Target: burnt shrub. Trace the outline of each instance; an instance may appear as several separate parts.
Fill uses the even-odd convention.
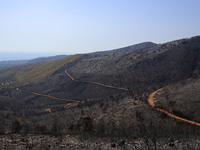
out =
[[[48,133],[47,127],[44,125],[37,125],[35,128],[35,132],[38,133],[44,134]]]
[[[85,132],[89,132],[87,133],[92,132],[93,132],[95,127],[93,120],[93,118],[89,116],[84,116],[86,117],[83,117],[82,123],[83,127],[83,131]]]
[[[16,134],[16,133],[20,133],[18,132],[20,131],[22,127],[21,124],[21,120],[19,118],[15,118],[12,123],[12,132]]]
[[[176,100],[170,100],[169,103],[170,108],[171,107],[175,105],[176,104]]]

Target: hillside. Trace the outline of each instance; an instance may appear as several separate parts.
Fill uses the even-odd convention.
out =
[[[31,64],[35,64],[45,62],[51,61],[66,57],[68,55],[56,55],[58,56],[45,57],[41,57],[29,60],[20,60],[4,61],[0,61],[0,70],[12,67],[26,65]]]
[[[80,136],[78,143],[86,140],[92,137],[95,143],[96,138],[107,139],[111,143],[115,143],[119,146],[123,138],[130,142],[126,146],[133,150],[135,145],[139,149],[152,149],[148,147],[156,147],[181,146],[180,142],[175,143],[181,136],[181,143],[184,138],[195,137],[200,134],[199,127],[186,122],[180,121],[168,116],[164,113],[158,111],[149,105],[148,100],[149,95],[153,92],[168,85],[162,92],[156,95],[155,99],[155,103],[160,105],[170,112],[195,120],[199,121],[199,108],[198,104],[199,90],[200,60],[200,36],[187,39],[183,39],[148,47],[148,48],[99,54],[74,55],[54,61],[32,65],[11,68],[4,71],[0,75],[4,79],[15,79],[15,83],[29,83],[17,87],[17,89],[0,90],[0,114],[4,121],[0,122],[1,127],[0,132],[11,131],[13,118],[20,118],[23,126],[20,132],[27,133],[37,133],[49,134],[61,137],[62,134],[71,136],[76,135]],[[189,148],[191,146],[186,144]],[[191,78],[191,80],[186,79]]]
[[[200,99],[199,101],[200,93],[200,79],[198,78],[194,79],[191,79],[183,81],[179,83],[174,84],[169,86],[164,89],[163,90],[160,94],[156,96],[156,104],[162,105],[165,109],[174,114],[181,116],[190,120],[195,120],[198,122],[200,122],[200,115],[199,117],[200,112],[199,107],[200,109]]]
[[[200,70],[199,66],[200,42],[200,37],[194,37],[190,39],[184,39],[170,42],[145,49],[143,49],[127,52],[112,53],[104,55],[85,55],[76,61],[67,64],[65,60],[61,59],[60,61],[64,61],[63,67],[59,69],[56,72],[56,66],[51,77],[45,79],[40,82],[33,83],[22,87],[24,90],[28,89],[31,91],[38,91],[42,93],[49,94],[56,97],[80,100],[99,98],[106,97],[104,96],[118,94],[126,92],[126,91],[110,88],[108,88],[86,82],[80,82],[83,81],[87,81],[100,83],[116,87],[121,87],[129,90],[136,94],[150,93],[154,90],[169,84],[177,82],[198,75]],[[47,63],[31,66],[29,71],[21,69],[21,72],[17,72],[15,76],[17,80],[24,84],[27,81],[32,81],[36,80],[38,81],[46,75],[48,68],[54,68]],[[79,81],[72,81],[65,73],[65,68],[73,78]],[[39,69],[37,71],[33,68]],[[36,77],[38,73],[40,76]],[[70,58],[71,56],[65,58]]]
[[[90,55],[105,54],[117,53],[124,52],[130,52],[141,49],[144,49],[155,46],[156,44],[157,46],[157,44],[150,42],[143,42],[145,43],[134,44],[136,45],[129,46],[122,48],[111,50],[106,51],[102,51],[90,53]]]
[[[142,99],[147,103],[148,94],[161,87],[184,80],[190,77],[196,77],[199,73],[199,69],[200,39],[199,37],[194,37],[190,39],[183,39],[162,44],[153,47],[127,52],[112,53],[104,55],[86,55],[75,61],[67,64],[57,70],[48,78],[46,78],[41,81],[30,84],[20,87],[21,90],[27,91],[37,92],[59,98],[64,99],[70,99],[80,101],[84,101],[88,99],[93,99],[104,98],[108,96],[112,96],[118,94],[128,94],[132,93],[133,95],[143,97]],[[22,100],[30,99],[32,103],[38,103],[38,101],[42,101],[41,106],[46,106],[46,104],[51,103],[52,99],[48,101],[49,98],[28,94],[22,92],[12,96]],[[114,88],[110,88],[94,84],[88,82],[95,82],[110,86],[128,89],[130,91],[126,91]],[[31,77],[31,70],[20,78],[28,80],[24,77]],[[77,81],[73,81],[65,72],[67,68],[67,72]],[[45,67],[45,64],[41,65]],[[43,73],[39,74],[43,76]],[[82,81],[88,81],[86,82],[80,82]],[[67,103],[66,101],[61,103]]]
[[[22,66],[14,67],[0,71],[0,82],[5,83],[5,82],[10,83],[10,82],[14,85],[16,85],[28,83],[38,81],[47,77],[48,77],[61,67],[62,67],[66,64],[82,56],[77,54],[78,55],[74,55],[63,58],[57,60],[45,62],[43,63],[39,63],[31,65]],[[33,61],[36,62],[36,60]],[[38,60],[37,61],[38,63]]]
[[[101,55],[90,57],[79,62],[74,65],[68,67],[68,72],[76,79],[80,79],[89,81],[93,81],[116,86],[127,88],[134,90],[143,90],[147,88],[154,87],[162,86],[169,83],[174,82],[188,78],[194,76],[199,73],[200,45],[200,37],[196,37],[189,39],[184,39],[170,42],[163,44],[157,45],[153,47],[145,49],[139,50],[134,51],[129,53],[119,53],[113,54]]]
[[[55,55],[57,56],[44,57],[40,57],[33,59],[27,61],[24,65],[32,64],[36,64],[39,63],[52,61],[57,60],[68,56],[66,55]]]

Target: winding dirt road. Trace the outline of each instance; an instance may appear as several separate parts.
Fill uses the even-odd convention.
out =
[[[86,81],[78,80],[74,79],[67,71],[66,69],[65,72],[73,81],[80,82],[82,82],[89,83],[101,86],[109,88],[117,89],[127,91],[129,91],[129,89],[118,87],[113,86],[109,85],[107,85],[100,83],[90,81]]]
[[[29,93],[41,96],[48,97],[54,99],[66,101],[79,102],[81,101],[69,99],[66,99],[55,97],[48,95],[35,92],[28,91],[22,90],[21,90],[18,88],[15,90],[27,93]]]
[[[41,96],[47,97],[58,100],[62,100],[72,102],[76,102],[75,104],[73,103],[68,103],[68,104],[63,107],[65,108],[67,107],[70,108],[78,105],[79,102],[84,103],[84,101],[81,101],[69,99],[60,98],[49,95],[44,94],[36,92],[27,91],[23,90],[21,90],[18,88],[15,90],[22,92],[33,94]],[[66,69],[65,71],[66,75],[71,78],[71,80],[78,82],[82,82],[89,83],[102,86],[105,87],[117,89],[126,91],[130,91],[128,89],[117,87],[112,86],[108,85],[105,85],[100,83],[88,81],[75,80],[67,71]],[[45,109],[49,112],[51,112],[51,109]]]
[[[199,124],[198,122],[189,120],[175,115],[165,110],[160,108],[156,108],[154,102],[154,97],[157,93],[161,91],[165,88],[167,87],[168,86],[164,87],[155,91],[149,95],[148,101],[150,105],[159,111],[164,113],[171,117],[175,118],[182,121],[195,125],[200,126],[200,122]],[[74,79],[67,71],[66,69],[65,72],[73,81],[82,82],[84,82],[98,85],[110,88],[114,88],[116,89],[129,91],[128,89],[116,87],[108,85],[105,85],[100,83],[88,81],[83,81]],[[188,79],[189,80],[192,78]]]
[[[182,121],[195,125],[200,126],[200,123],[183,118],[175,115],[163,109],[159,108],[157,108],[154,102],[154,97],[157,93],[161,91],[165,88],[167,87],[164,87],[155,91],[149,95],[148,101],[151,106],[159,111],[164,113],[171,117],[175,118]],[[48,95],[42,94],[40,93],[27,91],[21,90],[18,88],[15,90],[19,91],[33,94],[41,96],[43,96],[58,100],[70,101],[71,102],[77,102],[75,103],[68,103],[68,104],[64,106],[64,108],[68,107],[69,108],[73,107],[77,105],[78,105],[79,102],[84,103],[84,101],[82,101],[67,99],[59,98]],[[78,82],[82,82],[89,83],[105,87],[110,88],[118,89],[120,90],[129,91],[129,89],[117,87],[112,86],[99,83],[90,81],[83,81],[74,79],[67,71],[67,70],[66,68],[65,73],[66,75],[71,78],[71,80]],[[49,111],[51,111],[50,109]]]
[[[76,102],[74,103],[69,103],[63,107],[66,108],[70,108],[78,105],[78,103],[84,103],[84,101],[81,101],[69,99],[60,98],[49,95],[44,94],[37,92],[33,92],[24,90],[20,90],[18,87],[16,90],[22,92],[28,93],[41,96],[47,97],[58,100],[62,100],[70,102]],[[65,71],[66,75],[71,78],[71,80],[78,82],[90,83],[93,84],[109,88],[119,89],[120,90],[129,91],[129,89],[122,88],[118,87],[111,86],[109,85],[105,85],[100,83],[88,81],[83,81],[74,79],[67,71],[66,69]],[[51,112],[51,109],[47,109],[48,112]]]
[[[69,108],[73,107],[77,105],[79,104],[77,103],[81,103],[79,102],[84,103],[84,101],[73,100],[71,99],[66,99],[55,97],[49,95],[43,94],[37,92],[33,92],[29,91],[21,90],[18,88],[15,90],[22,92],[28,93],[41,96],[48,97],[53,99],[66,101],[71,102],[77,102],[75,103],[69,103],[62,108],[64,108],[68,107]],[[51,112],[51,109],[46,109],[46,111]]]
[[[198,122],[189,120],[175,115],[167,111],[160,108],[156,108],[155,106],[156,106],[154,103],[154,97],[157,93],[161,91],[165,88],[167,87],[165,87],[160,89],[159,89],[150,94],[149,98],[148,99],[149,104],[153,107],[159,111],[164,113],[171,117],[175,118],[182,121],[195,125],[200,126],[200,122],[199,124]]]

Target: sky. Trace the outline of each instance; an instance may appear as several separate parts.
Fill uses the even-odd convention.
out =
[[[41,53],[64,54],[87,53],[97,51],[115,49],[143,42],[150,41],[156,43],[162,43],[183,38],[188,38],[193,36],[200,35],[200,1],[198,0],[0,0],[0,55],[3,53]]]

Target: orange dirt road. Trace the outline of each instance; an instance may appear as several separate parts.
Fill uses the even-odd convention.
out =
[[[165,110],[158,108],[156,108],[157,110],[166,114],[169,116],[185,122],[195,125],[200,126],[200,123],[196,122],[197,121],[193,121],[186,119],[182,118],[171,113]],[[159,92],[163,90],[165,87],[160,89],[159,89],[152,93],[150,95],[148,99],[149,104],[153,107],[155,108],[154,100],[154,96]]]
[[[166,114],[169,116],[185,122],[199,126],[200,126],[200,123],[196,122],[197,121],[193,121],[183,118],[182,118],[171,113],[165,110],[158,108],[156,108],[157,110]],[[114,89],[124,90],[128,91],[128,89],[115,87],[109,85],[105,85],[100,83],[88,81],[82,81],[74,79],[67,71],[66,69],[65,72],[73,81],[76,81],[85,82],[98,85],[110,88],[116,88]],[[154,100],[154,96],[159,92],[163,90],[165,87],[162,88],[155,91],[149,95],[148,101],[151,106],[155,108]]]
[[[171,113],[167,111],[160,108],[155,108],[154,100],[154,96],[159,92],[163,90],[166,87],[159,89],[150,94],[148,100],[149,104],[153,107],[159,111],[164,113],[171,117],[175,118],[182,121],[195,125],[200,126],[200,123],[186,119],[182,118]],[[68,70],[65,70],[65,74],[69,77],[71,78],[71,80],[79,82],[91,83],[92,84],[99,85],[105,87],[117,89],[127,91],[129,91],[129,89],[122,88],[118,87],[111,86],[109,85],[105,85],[100,83],[89,81],[83,81],[74,79],[67,71]],[[37,95],[48,97],[54,99],[67,101],[76,102],[80,102],[85,103],[82,101],[80,101],[68,99],[59,98],[48,95],[43,94],[35,92],[25,91],[23,91],[18,88],[15,90],[23,92],[30,93]],[[72,107],[73,107],[79,104],[77,103],[73,105],[72,104],[74,103],[68,103],[68,104],[64,106],[65,109],[68,105],[70,109]]]
[[[41,96],[48,97],[54,99],[60,100],[69,101],[79,102],[81,101],[68,99],[59,98],[48,95],[42,94],[40,93],[27,91],[21,90],[18,88],[15,90],[19,91],[33,94]]]
[[[129,89],[117,87],[112,86],[99,83],[90,81],[83,81],[74,79],[67,71],[66,69],[65,72],[73,81],[82,82],[89,83],[102,86],[105,87],[117,89],[127,91],[129,91]]]
[[[69,103],[62,108],[64,108],[68,107],[69,108],[73,107],[77,105],[78,105],[79,102],[83,102],[82,103],[85,101],[81,101],[68,99],[59,98],[48,95],[42,94],[40,93],[27,91],[21,90],[18,88],[16,88],[16,90],[22,92],[29,93],[41,96],[47,97],[58,100],[61,100],[73,102],[78,102],[76,104],[72,103]],[[50,114],[51,113],[51,109],[46,109],[46,112],[47,110]],[[72,105],[73,104],[75,105]]]
[[[16,88],[16,90],[22,92],[29,93],[41,96],[47,97],[58,100],[61,100],[73,102],[78,102],[78,103],[68,103],[68,104],[64,106],[64,108],[68,107],[69,108],[76,106],[77,106],[79,102],[83,103],[85,102],[83,101],[82,101],[67,99],[59,98],[44,94],[39,93],[37,92],[33,92],[29,91],[21,90],[18,88]],[[68,70],[65,70],[65,74],[69,77],[71,78],[71,80],[78,82],[82,82],[89,83],[102,86],[105,87],[117,89],[127,91],[129,91],[129,89],[122,88],[118,87],[111,86],[109,85],[105,85],[100,83],[88,81],[84,81],[76,80],[66,71]],[[50,111],[52,110],[48,109],[49,112],[52,112]]]

